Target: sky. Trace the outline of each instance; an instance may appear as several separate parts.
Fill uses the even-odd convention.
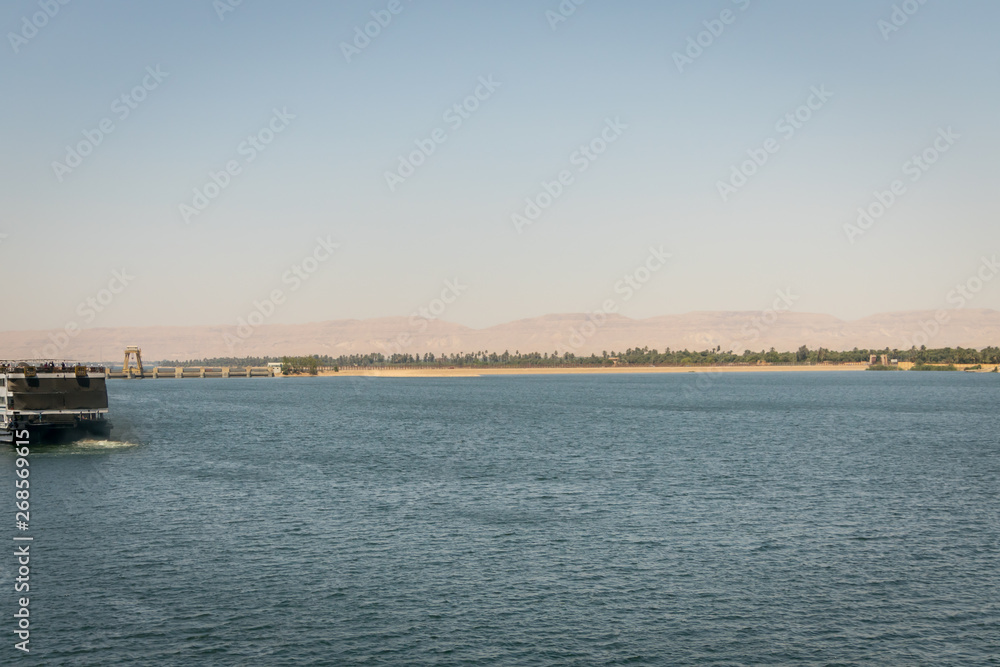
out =
[[[0,264],[8,298],[0,330],[177,325],[233,325],[258,311],[257,322],[290,323],[403,316],[434,306],[436,317],[477,328],[552,313],[592,313],[612,298],[621,314],[635,318],[713,310],[759,311],[770,306],[779,290],[795,294],[795,310],[854,319],[881,312],[955,307],[948,297],[959,284],[976,288],[963,306],[1000,309],[1000,283],[990,262],[1000,248],[996,193],[1000,59],[997,2],[725,0],[678,2],[583,0],[508,1],[384,0],[350,2],[9,0],[0,7],[0,124]]]

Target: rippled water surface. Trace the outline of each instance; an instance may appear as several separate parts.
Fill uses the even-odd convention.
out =
[[[13,648],[12,616],[4,614],[0,663],[59,665],[351,665],[356,664],[527,665],[1000,665],[1000,457],[998,376],[951,373],[784,373],[725,375],[697,385],[695,375],[499,377],[448,379],[263,379],[114,381],[109,384],[116,439],[40,450],[32,454],[31,655],[24,661]],[[0,560],[6,610],[14,611],[14,557]],[[13,455],[4,450],[1,461],[13,527]]]

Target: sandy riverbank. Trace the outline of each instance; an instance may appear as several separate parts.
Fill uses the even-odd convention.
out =
[[[490,375],[569,375],[586,374],[599,375],[661,373],[691,373],[798,372],[862,371],[868,368],[866,364],[846,365],[787,366],[732,366],[710,367],[648,367],[639,366],[596,368],[501,368],[485,369],[459,368],[362,370],[346,369],[336,372],[321,372],[319,376],[346,377],[410,377],[414,378],[435,377],[478,377]]]

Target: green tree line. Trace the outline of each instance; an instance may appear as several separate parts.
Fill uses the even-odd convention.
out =
[[[868,362],[871,355],[886,355],[891,359],[918,364],[974,364],[993,365],[1000,364],[1000,347],[987,347],[983,349],[952,347],[929,349],[925,347],[907,349],[855,349],[848,351],[836,351],[823,348],[811,349],[804,345],[793,351],[778,352],[774,349],[756,351],[746,350],[739,354],[717,348],[701,351],[640,348],[629,348],[623,351],[604,351],[599,355],[579,356],[570,352],[501,352],[481,351],[446,354],[422,353],[398,353],[389,355],[378,353],[331,356],[321,355],[274,357],[214,358],[185,361],[163,361],[162,366],[264,366],[271,362],[282,362],[282,372],[315,374],[321,369],[367,366],[455,367],[460,368],[507,367],[518,368],[543,367],[597,367],[619,365],[658,366],[694,366],[780,364],[798,364],[802,365]]]

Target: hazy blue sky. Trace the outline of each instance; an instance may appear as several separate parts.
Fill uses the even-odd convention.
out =
[[[854,318],[879,311],[946,308],[948,293],[1000,249],[997,195],[1000,94],[1000,4],[988,1],[877,1],[725,0],[676,2],[588,0],[557,24],[560,1],[470,2],[425,0],[322,2],[191,0],[164,2],[9,0],[0,8],[2,121],[0,248],[8,305],[0,329],[177,324],[232,324],[277,289],[283,298],[269,323],[407,315],[440,296],[448,279],[464,287],[442,318],[477,327],[549,313],[592,311],[612,296],[632,318],[706,310],[761,310],[772,303],[776,289],[792,288],[796,310]],[[616,283],[646,262],[652,246],[673,256],[630,300],[615,292]],[[904,188],[883,216],[850,243],[845,227],[898,179]],[[569,183],[534,223],[518,230],[511,219],[565,170]],[[385,176],[435,133],[440,142],[412,175],[390,187]],[[198,215],[183,212],[231,160],[239,170]],[[718,188],[750,154],[768,157],[744,185],[723,197]],[[306,260],[307,281],[288,273],[317,251],[318,236],[340,246],[326,261]],[[969,307],[1000,308],[1000,279],[977,294]],[[343,52],[375,17],[392,20],[352,54]],[[592,162],[576,151],[603,134],[615,140]],[[110,285],[120,292],[97,313],[80,306]],[[905,163],[935,145],[949,148],[924,170]],[[469,100],[465,118],[450,109],[478,91],[482,100]],[[777,124],[797,110],[804,122]],[[127,286],[112,280],[123,269]],[[676,60],[690,47],[691,62]]]

